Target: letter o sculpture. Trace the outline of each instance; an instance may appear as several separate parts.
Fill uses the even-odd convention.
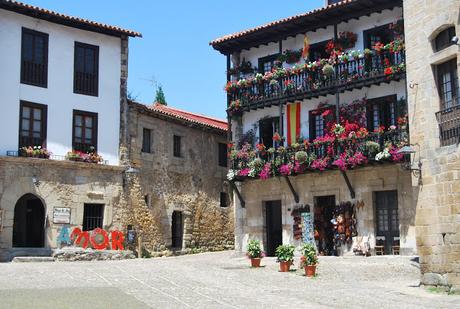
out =
[[[90,240],[93,248],[98,250],[102,250],[106,249],[109,243],[109,239],[106,231],[102,229],[98,228],[97,228],[93,230],[91,234]],[[96,239],[97,235],[102,235],[103,239],[104,240],[100,243],[98,243]]]

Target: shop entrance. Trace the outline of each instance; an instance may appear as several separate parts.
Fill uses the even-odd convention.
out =
[[[376,248],[384,246],[384,254],[393,254],[393,248],[399,248],[399,227],[398,206],[397,191],[380,191],[378,192],[374,192],[374,199],[376,215],[376,228],[377,232],[376,237]]]
[[[282,244],[282,214],[281,201],[265,201],[266,223],[266,237],[267,241],[266,252],[267,256],[275,256],[275,252],[277,247]]]
[[[315,239],[319,254],[327,256],[337,255],[336,249],[334,245],[334,226],[331,221],[334,216],[334,211],[336,203],[335,200],[335,195],[329,196],[323,196],[315,197],[314,218],[314,231]]]
[[[183,217],[182,212],[178,211],[174,211],[172,215],[172,222],[171,226],[172,230],[172,248],[175,249],[182,249],[183,235]]]
[[[20,247],[37,248],[44,247],[45,219],[45,207],[39,198],[32,194],[26,194],[17,201],[14,211],[13,234],[13,247]]]

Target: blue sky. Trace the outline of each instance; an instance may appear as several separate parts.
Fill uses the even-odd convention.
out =
[[[308,11],[323,5],[324,0],[293,0],[289,1],[257,0],[248,1],[238,0],[227,1],[217,0],[172,0],[166,1],[152,0],[77,0],[23,0],[28,3],[63,13],[123,27],[141,32],[144,38],[130,39],[129,70],[129,90],[140,102],[151,103],[154,98],[155,90],[152,80],[162,85],[169,105],[179,108],[220,118],[225,118],[226,97],[223,89],[226,79],[226,58],[208,45],[212,39],[281,18]]]

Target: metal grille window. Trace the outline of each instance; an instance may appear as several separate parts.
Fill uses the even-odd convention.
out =
[[[98,71],[99,47],[97,46],[76,42],[75,41],[74,72],[74,93],[96,96],[98,96]]]
[[[103,215],[104,205],[102,204],[84,204],[83,225],[83,231],[90,231],[95,229],[96,228],[103,228]]]
[[[19,148],[23,147],[34,146],[40,146],[45,147],[46,142],[47,112],[47,106],[45,105],[21,101],[20,106],[20,121],[19,128],[20,126],[19,138]]]
[[[93,113],[81,111],[74,110],[73,119],[73,149],[79,151],[86,152],[90,152],[97,151],[97,123],[98,117],[97,113]]]
[[[437,66],[438,78],[438,88],[441,101],[441,110],[445,110],[453,107],[454,106],[460,105],[458,82],[457,64],[457,60],[456,58],[444,63]]]
[[[181,138],[180,136],[174,135],[173,138],[173,155],[176,157],[180,157],[182,156],[181,149]]]
[[[218,143],[218,154],[219,166],[223,167],[227,167],[227,145],[223,143]]]
[[[457,35],[456,34],[455,28],[454,26],[446,29],[439,33],[436,37],[434,41],[435,51],[439,51],[448,47],[454,44],[452,41],[452,38]]]
[[[35,31],[30,29],[22,28],[21,69],[21,83],[26,84],[43,87],[47,88],[47,78],[48,56],[48,34]]]
[[[143,132],[142,147],[142,152],[147,153],[151,153],[151,130],[146,128],[143,128]]]

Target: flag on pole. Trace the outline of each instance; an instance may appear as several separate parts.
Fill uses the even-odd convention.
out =
[[[300,121],[301,107],[301,103],[299,102],[295,102],[297,103],[288,104],[287,107],[287,144],[290,145],[293,143],[297,142],[297,139],[300,135]]]
[[[304,41],[302,53],[302,57],[303,59],[307,59],[309,57],[309,53],[310,47],[309,41],[306,34],[305,33],[304,40]]]

